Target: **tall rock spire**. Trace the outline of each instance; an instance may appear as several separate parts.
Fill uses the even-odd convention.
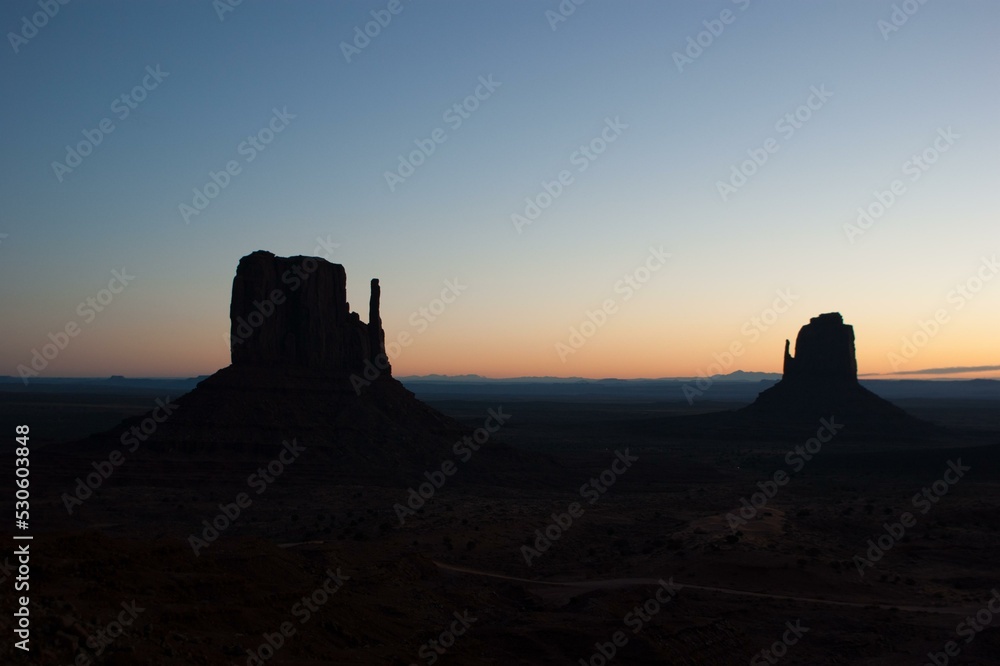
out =
[[[380,315],[380,287],[378,278],[372,278],[371,283],[368,328],[369,339],[370,359],[378,367],[388,367],[388,358],[380,359],[378,357],[385,354],[384,332]]]

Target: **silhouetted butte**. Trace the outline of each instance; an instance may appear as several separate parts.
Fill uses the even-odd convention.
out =
[[[815,431],[823,418],[845,426],[837,437],[855,439],[909,439],[940,434],[940,429],[916,418],[859,384],[853,327],[844,323],[841,313],[820,314],[800,329],[795,342],[795,356],[790,353],[791,341],[785,343],[783,377],[777,384],[761,392],[752,404],[739,410],[672,419],[667,429],[677,434],[719,436],[753,439],[801,437]]]
[[[391,375],[379,311],[380,293],[378,279],[372,280],[368,323],[348,308],[345,267],[317,257],[281,257],[259,250],[240,259],[233,282],[230,310],[231,364],[199,383],[193,391],[173,401],[178,408],[141,446],[145,453],[230,461],[276,455],[285,440],[295,439],[309,448],[307,455],[314,463],[325,459],[324,473],[356,480],[416,482],[424,471],[455,457],[451,447],[472,431],[421,402]],[[492,439],[478,456],[485,458],[477,471],[480,479],[522,468],[522,456]],[[73,446],[77,452],[103,450],[124,431],[140,423],[149,414],[124,421],[119,427]]]

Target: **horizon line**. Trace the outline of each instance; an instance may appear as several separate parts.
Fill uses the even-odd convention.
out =
[[[769,375],[779,382],[783,374],[778,372],[736,370],[731,373],[706,376],[672,376],[623,378],[606,376],[600,377],[539,375],[493,376],[482,375],[477,373],[447,374],[434,373],[422,375],[405,375],[393,378],[398,381],[435,379],[452,380],[467,378],[489,381],[545,380],[568,381],[695,381],[702,379],[729,377],[735,374]],[[92,375],[43,377],[33,378],[31,383],[49,383],[71,381],[149,380],[158,381],[187,381],[211,377],[215,372],[205,374],[169,376],[141,375],[129,376],[117,374],[96,376]],[[1000,366],[978,366],[966,368],[945,368],[889,373],[866,373],[858,375],[859,381],[863,378],[892,378],[900,376],[923,375],[932,375],[925,379],[918,379],[914,381],[972,381],[978,379],[1000,380],[991,378],[960,378],[934,377],[934,375],[1000,370]],[[0,383],[22,383],[21,379],[14,375],[0,375]],[[749,382],[765,381],[773,378],[769,377],[764,379],[745,380]]]

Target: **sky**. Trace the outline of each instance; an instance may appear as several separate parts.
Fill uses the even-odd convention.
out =
[[[0,7],[0,73],[6,94],[0,117],[0,375],[54,377],[125,375],[179,377],[211,373],[229,364],[228,305],[238,258],[256,250],[320,256],[346,266],[349,302],[366,319],[369,279],[381,279],[383,323],[395,375],[478,373],[485,376],[684,377],[742,370],[780,372],[784,342],[812,317],[837,310],[855,329],[860,373],[906,377],[1000,377],[1000,278],[997,208],[1000,4],[989,0],[946,2],[839,0],[796,3],[718,0],[700,2],[539,0],[296,2],[241,1],[72,2],[9,0]]]

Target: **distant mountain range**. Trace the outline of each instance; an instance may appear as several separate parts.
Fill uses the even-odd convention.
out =
[[[98,378],[80,378],[40,377],[30,379],[26,388],[21,378],[14,376],[0,376],[0,386],[7,390],[11,390],[15,388],[25,388],[29,390],[44,388],[51,390],[63,390],[74,387],[82,390],[139,389],[148,388],[152,389],[191,390],[200,382],[208,377],[208,375],[186,378],[151,378],[125,377],[118,374],[110,377]]]
[[[729,374],[710,376],[711,384],[705,387],[705,378],[596,379],[579,377],[542,377],[490,378],[474,374],[451,376],[438,374],[403,377],[398,380],[421,399],[455,400],[485,398],[574,399],[688,401],[683,389],[699,379],[702,392],[693,402],[750,403],[762,391],[776,383],[781,377],[776,373],[737,371]],[[123,390],[169,391],[179,393],[190,391],[208,376],[186,378],[131,378],[120,376],[100,378],[35,378],[26,388],[18,376],[0,376],[0,391],[80,392],[119,392]],[[955,380],[941,379],[861,379],[861,384],[882,397],[891,400],[903,398],[1000,400],[1000,380],[988,379]]]
[[[501,383],[547,383],[551,384],[566,383],[597,383],[630,382],[694,381],[700,377],[673,377],[628,379],[610,378],[597,379],[580,377],[559,377],[543,376],[539,377],[491,378],[475,374],[453,375],[430,374],[426,375],[407,376],[399,378],[401,382],[478,382]],[[742,381],[747,382],[776,381],[781,378],[781,373],[753,372],[738,370],[731,373],[711,376],[712,381]]]
[[[750,403],[763,391],[779,381],[782,375],[775,373],[738,371],[725,375],[716,375],[709,378],[605,379],[542,377],[527,377],[496,379],[475,375],[448,376],[434,375],[404,377],[399,380],[422,400],[468,400],[480,398],[503,399],[538,399],[567,400],[584,399],[607,400],[642,400],[684,402],[691,404],[706,402],[729,403]],[[1000,380],[986,379],[958,380],[932,379],[861,379],[861,385],[887,400],[912,399],[1000,400]],[[689,401],[692,386],[700,391]]]

